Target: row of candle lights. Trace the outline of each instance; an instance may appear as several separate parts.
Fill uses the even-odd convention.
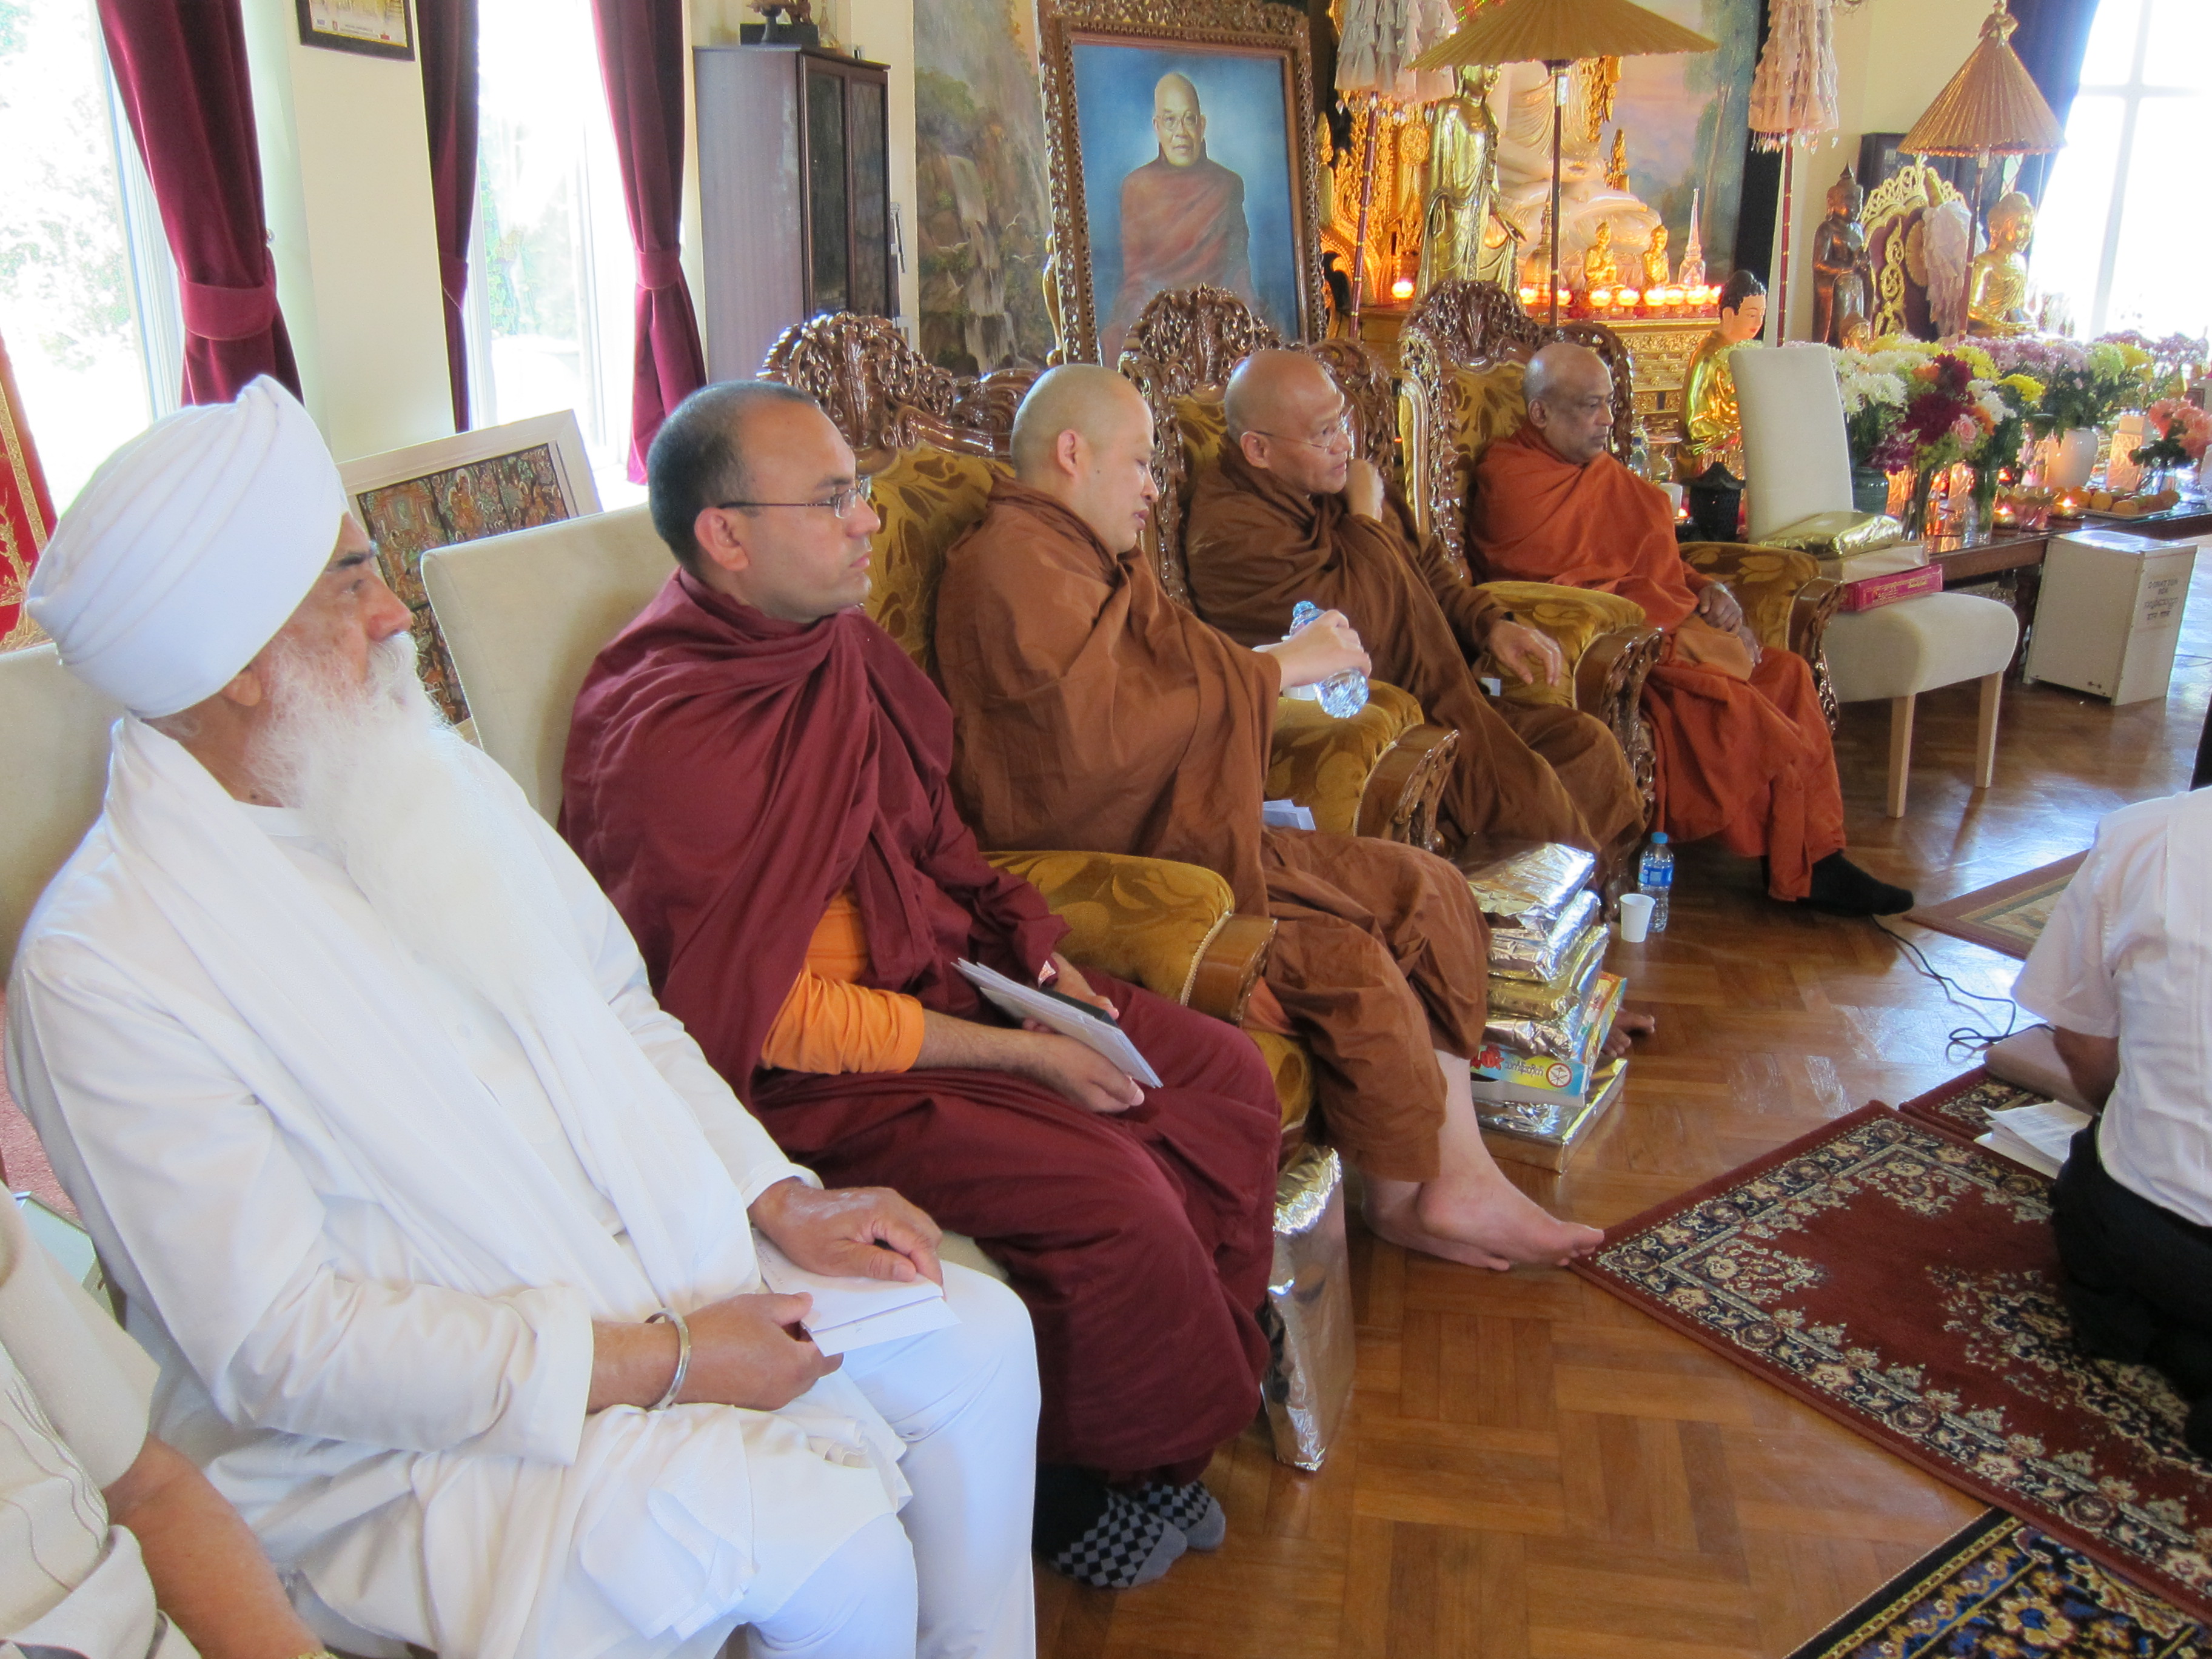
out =
[[[1601,288],[1586,291],[1559,290],[1559,310],[1577,317],[1602,320],[1610,318],[1706,317],[1717,315],[1718,286],[1700,284],[1692,286],[1671,285],[1639,290],[1632,288]],[[1524,311],[1533,311],[1543,295],[1540,288],[1525,284],[1517,290]]]

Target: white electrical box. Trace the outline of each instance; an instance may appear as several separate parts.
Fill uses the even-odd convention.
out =
[[[2194,567],[2194,543],[2167,543],[2112,530],[2092,529],[2052,538],[2041,569],[2041,587],[2024,670],[2028,681],[2044,680],[2106,697],[2117,706],[2166,695]]]

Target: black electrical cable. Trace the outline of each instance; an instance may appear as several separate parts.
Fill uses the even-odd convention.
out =
[[[1874,925],[1898,944],[1915,969],[1942,988],[1947,996],[2005,1008],[2008,1015],[2006,1030],[1994,1033],[1970,1025],[1955,1028],[1947,1036],[1946,1060],[1962,1050],[1983,1050],[2014,1035],[2019,1028],[2019,1007],[2010,998],[1972,992],[1934,968],[1919,945],[1875,917]]]

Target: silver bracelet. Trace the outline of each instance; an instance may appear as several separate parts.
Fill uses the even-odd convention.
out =
[[[659,1412],[677,1402],[687,1376],[693,1346],[687,1322],[680,1314],[671,1309],[663,1308],[647,1318],[647,1324],[665,1322],[672,1325],[678,1337],[678,1353],[673,1376],[664,1395],[647,1409]]]

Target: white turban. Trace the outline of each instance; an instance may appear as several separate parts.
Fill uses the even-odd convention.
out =
[[[146,718],[175,714],[215,694],[249,663],[290,617],[331,560],[348,503],[335,462],[309,415],[283,386],[264,375],[245,388],[234,403],[190,407],[156,422],[106,460],[59,521],[36,567],[27,595],[27,611],[57,643],[64,665],[96,689]]]

